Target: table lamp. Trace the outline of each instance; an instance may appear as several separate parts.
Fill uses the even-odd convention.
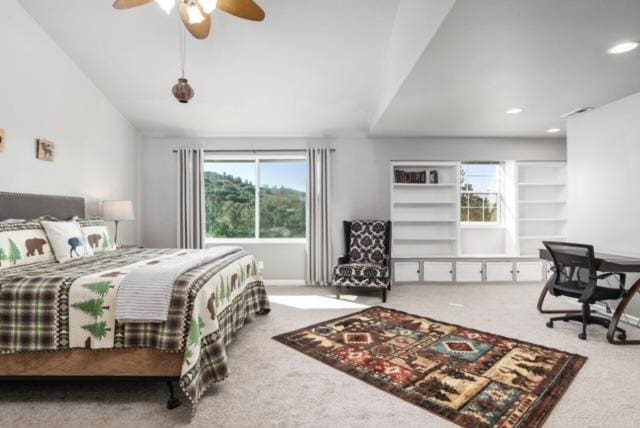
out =
[[[111,200],[102,202],[102,216],[104,220],[114,221],[115,225],[115,232],[114,241],[118,246],[118,225],[120,221],[126,221],[135,220],[132,200]]]

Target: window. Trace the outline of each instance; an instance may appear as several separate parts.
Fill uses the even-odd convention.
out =
[[[306,200],[307,174],[306,159],[298,157],[277,158],[257,157],[235,159],[209,159],[205,164],[205,190],[206,234],[208,239],[303,239],[306,235]]]
[[[502,166],[500,163],[463,163],[461,171],[461,221],[464,223],[498,223],[501,219],[501,206]]]

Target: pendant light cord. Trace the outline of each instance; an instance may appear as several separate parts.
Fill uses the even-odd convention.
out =
[[[186,51],[186,36],[184,27],[180,19],[178,20],[179,30],[180,55],[181,69],[181,77],[184,78],[185,74]]]

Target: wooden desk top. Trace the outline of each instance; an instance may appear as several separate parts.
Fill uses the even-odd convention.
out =
[[[618,255],[602,253],[595,253],[596,262],[598,271],[603,272],[640,272],[640,258],[636,258]],[[546,248],[544,248],[539,250],[539,257],[544,260],[552,261],[552,257]]]

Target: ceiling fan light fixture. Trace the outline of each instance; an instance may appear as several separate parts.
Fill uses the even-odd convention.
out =
[[[211,14],[217,7],[217,0],[198,0],[201,7],[204,13]]]
[[[156,2],[160,7],[162,9],[169,15],[174,7],[175,5],[175,0],[155,0]]]
[[[191,24],[198,24],[204,21],[206,19],[205,18],[197,4],[193,1],[189,4],[188,9],[188,22]]]

